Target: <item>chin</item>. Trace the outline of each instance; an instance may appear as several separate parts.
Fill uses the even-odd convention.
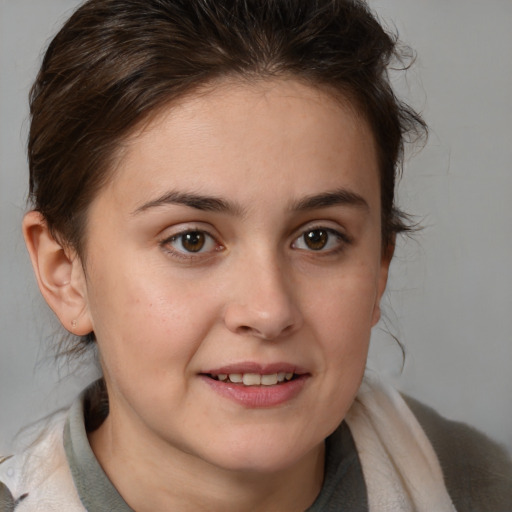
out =
[[[286,432],[280,435],[260,429],[259,433],[252,435],[233,435],[219,442],[218,449],[210,449],[205,459],[215,465],[228,471],[251,474],[269,474],[278,473],[298,464],[311,457],[316,457],[316,453],[322,453],[325,438],[321,437],[315,441],[311,439],[303,440]]]

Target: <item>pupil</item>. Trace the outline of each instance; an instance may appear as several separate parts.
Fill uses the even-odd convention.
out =
[[[190,232],[183,235],[182,244],[185,249],[190,252],[196,252],[200,251],[203,247],[205,242],[205,237],[203,233],[199,232]]]
[[[304,235],[305,242],[308,247],[313,250],[319,250],[323,248],[326,244],[328,240],[328,232],[321,230],[313,230]]]

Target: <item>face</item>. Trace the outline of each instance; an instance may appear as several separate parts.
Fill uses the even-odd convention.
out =
[[[110,422],[163,449],[175,451],[228,470],[274,471],[298,464],[310,452],[320,449],[325,438],[338,426],[353,401],[363,375],[371,328],[379,318],[379,301],[385,286],[388,262],[381,255],[379,180],[375,144],[367,123],[350,108],[327,94],[291,80],[256,84],[224,84],[168,108],[129,141],[112,179],[93,201],[88,218],[86,272],[86,310],[97,339],[111,404]]]

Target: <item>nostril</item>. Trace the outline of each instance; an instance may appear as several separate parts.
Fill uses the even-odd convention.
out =
[[[286,335],[293,331],[294,327],[292,324],[290,324],[281,331],[282,336],[283,335]]]
[[[269,339],[273,339],[275,336],[268,332],[264,329],[257,329],[257,328],[245,325],[242,325],[237,328],[236,332],[241,335],[250,335],[258,337],[266,340]]]

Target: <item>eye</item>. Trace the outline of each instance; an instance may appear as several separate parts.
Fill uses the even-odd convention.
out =
[[[217,248],[218,245],[213,237],[204,231],[196,230],[190,230],[192,231],[187,231],[174,235],[167,239],[161,244],[164,246],[170,248],[175,252],[185,254],[201,253],[213,251]]]
[[[320,251],[326,252],[342,247],[344,243],[348,243],[347,238],[341,233],[335,230],[328,228],[316,228],[312,229],[309,229],[304,232],[293,242],[292,247],[296,249],[321,252]]]

